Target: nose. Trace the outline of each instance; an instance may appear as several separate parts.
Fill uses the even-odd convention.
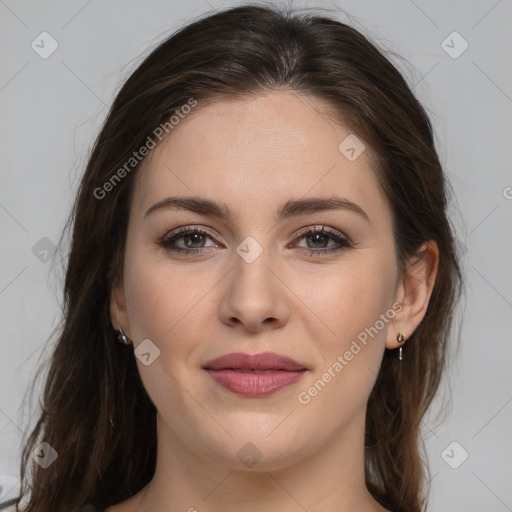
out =
[[[289,306],[287,298],[286,287],[278,276],[278,270],[272,261],[272,256],[265,251],[254,261],[249,263],[239,256],[235,255],[234,267],[226,277],[219,313],[223,322],[231,327],[239,327],[254,333],[259,331],[279,328],[286,324],[289,318]]]

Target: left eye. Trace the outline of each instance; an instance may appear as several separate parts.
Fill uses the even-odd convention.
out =
[[[309,230],[301,232],[298,236],[298,238],[307,240],[311,240],[313,244],[313,247],[309,246],[306,248],[311,249],[310,253],[311,255],[331,253],[342,249],[346,249],[352,247],[352,243],[344,236],[340,233],[323,229],[314,228]],[[327,249],[330,239],[339,245]],[[319,249],[317,244],[320,244]]]
[[[197,228],[186,228],[181,230],[163,238],[158,244],[162,246],[167,250],[177,253],[196,254],[201,254],[209,251],[201,249],[207,249],[210,247],[216,247],[216,245],[207,246],[203,245],[208,237],[213,240],[212,235],[207,231]],[[324,254],[352,247],[351,242],[344,236],[340,233],[328,231],[323,228],[321,229],[315,228],[301,232],[296,238],[312,242],[313,246],[308,245],[305,249],[309,249],[310,255]],[[328,248],[329,241],[337,242],[338,246]],[[181,247],[177,245],[179,240],[183,240],[185,247]],[[300,248],[302,247],[296,244],[296,247]]]

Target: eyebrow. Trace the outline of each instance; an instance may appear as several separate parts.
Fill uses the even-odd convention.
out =
[[[359,215],[367,222],[371,224],[369,217],[361,207],[348,199],[337,196],[322,198],[310,198],[294,200],[290,200],[285,203],[277,210],[276,221],[281,221],[287,218],[318,212],[333,210],[345,210],[353,212]],[[207,199],[191,196],[193,197],[167,197],[153,205],[145,212],[144,218],[157,211],[162,210],[182,209],[194,212],[202,215],[214,217],[224,220],[230,219],[232,216],[230,209],[225,203],[218,203]]]

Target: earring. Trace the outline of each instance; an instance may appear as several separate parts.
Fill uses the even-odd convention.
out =
[[[117,336],[119,343],[126,345],[130,345],[131,343],[122,328],[119,328],[118,331],[118,336]]]
[[[399,343],[403,343],[407,340],[406,339],[402,333],[400,331],[397,336],[397,340]],[[401,362],[402,358],[402,346],[400,346],[399,351],[399,359]]]

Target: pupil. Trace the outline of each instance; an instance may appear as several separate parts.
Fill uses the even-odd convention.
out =
[[[321,242],[324,237],[324,235],[320,233],[315,233],[317,234],[312,235],[313,241],[314,244],[318,243],[322,243]]]
[[[189,237],[187,237],[191,242],[192,244],[199,243],[203,235],[199,233],[195,233],[193,234],[187,236]],[[191,244],[186,244],[189,245]]]

